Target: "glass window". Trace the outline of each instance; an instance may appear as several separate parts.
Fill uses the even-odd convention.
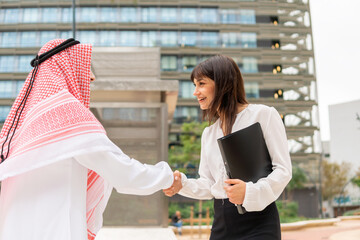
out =
[[[188,72],[192,71],[197,64],[197,57],[195,56],[183,56],[182,61],[182,70],[186,72]]]
[[[63,39],[67,39],[71,37],[72,36],[72,32],[70,31],[61,31],[60,34],[60,38]]]
[[[200,11],[200,15],[201,23],[218,23],[218,14],[217,9],[213,8],[201,8]]]
[[[141,11],[142,22],[158,22],[157,17],[158,13],[157,15],[157,8],[149,7],[151,8],[142,8]]]
[[[26,23],[34,23],[38,22],[38,14],[39,16],[38,11],[39,13],[38,8],[24,8],[23,11],[23,22]]]
[[[222,47],[238,47],[239,44],[238,43],[237,33],[222,33]]]
[[[181,35],[181,43],[180,41],[181,46],[196,46],[197,42],[197,32],[182,32]]]
[[[200,56],[199,61],[199,63],[204,61],[210,58],[211,57],[213,56],[208,55],[210,56],[204,55],[202,56]]]
[[[256,23],[256,19],[255,10],[240,10],[240,23],[245,24],[254,24]]]
[[[188,99],[190,98],[194,98],[193,94],[195,89],[193,82],[189,81],[180,81],[179,92],[179,97],[182,98]]]
[[[42,22],[49,23],[54,23],[58,22],[58,9],[56,8],[43,8],[42,11]]]
[[[16,47],[17,45],[17,32],[3,32],[2,35],[1,47]]]
[[[4,122],[5,121],[7,117],[10,112],[11,107],[9,106],[0,106],[0,122]]]
[[[0,81],[0,98],[11,98],[15,95],[13,93],[15,88],[14,86],[16,82],[14,81]]]
[[[63,23],[67,23],[72,22],[72,9],[70,8],[62,8],[62,14],[61,19]]]
[[[80,22],[97,22],[97,8],[91,7],[84,7],[80,8]]]
[[[120,34],[120,46],[138,46],[137,41],[137,32],[135,31],[121,31]]]
[[[0,56],[0,72],[16,72],[14,71],[15,57],[13,56]]]
[[[106,7],[102,7],[100,11],[101,11],[101,22],[118,22],[118,17],[117,8]]]
[[[31,47],[38,46],[37,41],[37,36],[36,32],[20,32],[20,46],[25,47]]]
[[[197,9],[195,8],[181,8],[181,22],[186,23],[196,23],[197,21]]]
[[[19,21],[20,12],[19,9],[6,9],[4,10],[5,12],[4,23],[18,23]]]
[[[144,47],[152,47],[157,46],[157,32],[153,31],[143,31],[145,32],[141,32],[141,46]]]
[[[256,33],[240,33],[240,37],[241,45],[242,48],[256,48],[257,46],[257,44]]]
[[[78,34],[79,34],[79,38],[81,43],[89,43],[93,45],[94,46],[96,46],[96,32],[94,31],[79,31]]]
[[[100,46],[117,46],[120,44],[117,41],[118,38],[116,37],[117,33],[116,31],[99,31],[100,41]]]
[[[181,123],[193,121],[195,120],[198,121],[200,120],[200,112],[199,107],[177,106],[174,115],[174,119],[175,123]]]
[[[31,60],[35,57],[32,55],[22,55],[24,56],[19,56],[19,62],[17,71],[20,72],[29,72],[33,69],[32,68],[30,64]]]
[[[219,33],[217,32],[202,32],[201,35],[201,45],[205,47],[217,47],[218,45],[219,37]]]
[[[173,46],[177,46],[177,32],[173,31],[162,31],[161,34],[161,46],[168,47]]]
[[[14,81],[0,81],[0,98],[16,98],[22,87],[24,83],[24,81],[18,81],[12,80]]]
[[[245,82],[244,86],[245,86],[246,97],[249,98],[259,98],[259,87],[257,82]]]
[[[21,13],[19,9],[4,9],[3,12],[4,10],[4,15],[3,20],[4,18],[4,23],[19,23],[20,21],[20,13]]]
[[[161,8],[161,22],[168,23],[173,23],[177,22],[177,9],[175,8]]]
[[[156,121],[158,116],[157,111],[158,113],[157,109],[153,108],[104,108],[103,111],[103,118],[106,120],[115,120],[120,121],[125,123],[129,121],[133,123],[134,121],[141,122],[147,122],[151,123]]]
[[[0,23],[3,23],[4,22],[5,14],[5,9],[0,9]]]
[[[161,59],[161,70],[164,71],[176,71],[177,69],[177,57],[175,56],[162,56]]]
[[[137,9],[132,7],[124,7],[120,9],[121,21],[122,22],[137,22]]]
[[[241,71],[245,73],[257,73],[258,71],[257,59],[253,57],[244,57],[242,61],[242,66]]]
[[[238,23],[237,17],[238,15],[237,10],[233,9],[222,9],[221,11],[220,9],[221,21],[222,23],[227,24],[234,24]]]
[[[25,82],[26,81],[17,81],[16,92],[15,97],[14,95],[14,99],[20,92]]]
[[[56,39],[57,37],[56,31],[41,31],[40,34],[40,46],[43,46],[44,45],[51,40]]]

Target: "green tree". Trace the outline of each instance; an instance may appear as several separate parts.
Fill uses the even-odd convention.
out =
[[[195,174],[192,172],[188,172],[189,170],[188,166],[194,166],[197,171],[200,159],[201,139],[201,135],[204,129],[208,126],[208,122],[191,122],[189,123],[184,123],[181,128],[182,132],[180,136],[180,141],[179,145],[174,145],[170,147],[169,152],[169,163],[174,170],[176,169],[186,174]]]
[[[288,199],[288,200],[292,201],[293,197],[293,191],[296,189],[303,189],[308,180],[306,175],[304,171],[299,166],[295,165],[293,165],[292,170],[292,178],[288,185],[286,187],[286,191]]]
[[[323,186],[322,187],[322,191],[323,199],[326,200],[331,201],[333,197],[337,196],[338,195],[343,194],[344,188],[348,181],[348,177],[350,169],[350,165],[347,163],[340,164],[333,162],[331,162],[324,160],[322,166],[322,177],[323,181],[322,182]]]
[[[353,183],[359,187],[360,187],[360,166],[356,173],[355,177],[352,179],[352,183]]]

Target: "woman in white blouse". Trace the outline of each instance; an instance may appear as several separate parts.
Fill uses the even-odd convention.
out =
[[[199,168],[200,179],[189,179],[181,172],[181,184],[176,185],[164,191],[166,195],[171,196],[177,193],[187,197],[199,199],[214,199],[214,220],[211,232],[210,240],[225,239],[229,240],[236,239],[281,240],[279,215],[274,201],[279,197],[291,178],[291,162],[289,154],[285,129],[282,121],[275,108],[257,104],[249,104],[246,99],[243,80],[237,64],[230,58],[222,55],[217,55],[199,64],[192,72],[191,79],[196,87],[193,94],[197,99],[206,119],[212,124],[203,131],[201,145],[201,158]],[[217,139],[251,125],[256,122],[260,123],[272,162],[273,170],[268,176],[260,179],[256,182],[245,182],[240,179],[228,179],[220,151],[218,146]],[[239,215],[235,204],[241,204],[247,212]]]

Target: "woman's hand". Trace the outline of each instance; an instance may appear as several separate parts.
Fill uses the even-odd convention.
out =
[[[224,187],[224,188],[228,197],[230,202],[236,204],[242,204],[244,200],[245,196],[246,188],[246,184],[244,181],[237,179],[229,179],[225,181],[226,184],[230,184]]]
[[[179,171],[175,170],[173,174],[174,174],[174,180],[173,184],[170,188],[166,189],[163,189],[164,194],[169,197],[171,197],[180,191],[182,187],[181,179],[181,175]]]

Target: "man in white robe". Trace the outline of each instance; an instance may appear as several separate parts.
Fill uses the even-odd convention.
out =
[[[51,41],[41,48],[38,56],[35,60],[35,68],[29,75],[6,120],[0,134],[1,153],[0,176],[1,185],[0,204],[0,240],[93,240],[102,225],[102,215],[113,187],[120,193],[143,195],[151,194],[159,190],[168,188],[175,182],[173,173],[167,163],[161,162],[155,165],[147,165],[130,158],[108,139],[102,126],[89,110],[90,84],[91,45],[74,43],[70,40],[65,41],[59,39]],[[64,44],[66,48],[46,59],[48,53]]]

